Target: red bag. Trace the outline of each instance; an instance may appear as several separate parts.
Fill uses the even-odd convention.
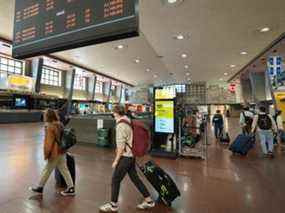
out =
[[[130,124],[130,122],[126,120],[122,120],[117,124],[122,123],[124,123],[130,126],[133,130],[133,137],[132,152],[135,158],[136,157],[142,157],[148,153],[150,146],[150,141],[151,139],[149,130],[148,130],[143,122],[139,121],[132,121]]]

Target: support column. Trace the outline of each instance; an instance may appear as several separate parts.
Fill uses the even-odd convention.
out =
[[[37,63],[36,74],[35,72],[36,76],[35,74],[36,79],[35,86],[35,91],[36,93],[40,93],[41,85],[42,70],[43,68],[43,58],[39,58]]]
[[[122,84],[120,87],[119,103],[120,105],[122,102],[123,86]]]
[[[252,90],[253,99],[255,103],[259,102],[260,101],[265,101],[266,99],[266,84],[265,73],[263,72],[254,72],[256,73],[251,73],[249,74]]]
[[[76,70],[74,69],[73,68],[71,75],[70,83],[70,87],[67,101],[68,103],[68,109],[67,114],[71,114],[70,113],[72,109],[72,101],[74,89],[74,82]]]
[[[96,91],[97,77],[98,76],[94,76],[94,81],[92,95],[92,101],[95,101]]]

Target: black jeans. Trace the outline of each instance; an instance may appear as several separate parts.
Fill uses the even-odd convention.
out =
[[[223,126],[219,125],[214,125],[214,131],[216,139],[218,139],[221,135],[223,131]]]
[[[123,180],[127,173],[132,181],[145,198],[149,197],[150,195],[144,184],[140,179],[137,173],[136,169],[135,158],[129,157],[121,157],[115,170],[113,174],[112,181],[112,194],[111,201],[117,204],[119,195],[121,181]]]

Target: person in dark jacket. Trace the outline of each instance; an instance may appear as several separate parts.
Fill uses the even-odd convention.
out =
[[[212,120],[212,124],[214,127],[214,131],[216,139],[219,139],[219,137],[222,133],[224,125],[224,122],[223,117],[220,110],[217,110],[215,115],[214,115]]]
[[[57,113],[59,117],[61,123],[65,126],[68,124],[70,119],[68,117],[68,104],[67,102],[59,109],[58,109]]]

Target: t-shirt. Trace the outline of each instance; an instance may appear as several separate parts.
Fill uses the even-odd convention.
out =
[[[117,120],[116,133],[116,143],[117,147],[125,148],[124,149],[124,151],[123,156],[128,157],[133,157],[132,151],[131,151],[130,147],[132,147],[133,139],[133,132],[132,127],[125,123],[120,123],[120,120],[124,119],[130,122],[129,118],[125,116],[123,116],[118,122]],[[129,146],[125,145],[128,144]]]

